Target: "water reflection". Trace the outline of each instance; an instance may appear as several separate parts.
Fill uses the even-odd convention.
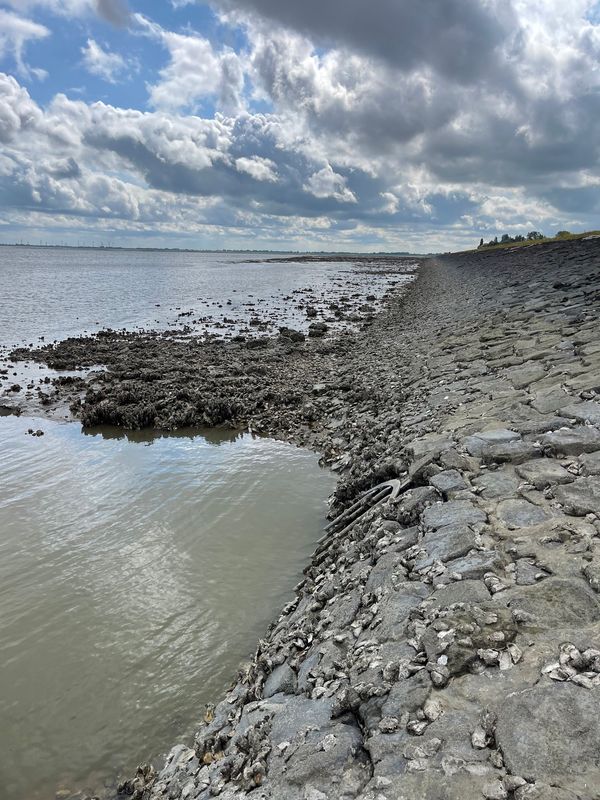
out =
[[[186,427],[171,431],[159,431],[151,429],[136,430],[132,431],[109,425],[91,426],[80,429],[85,436],[99,436],[107,440],[120,440],[124,439],[131,443],[152,444],[158,440],[179,438],[191,440],[198,439],[217,446],[238,441],[245,437],[258,438],[255,434],[249,434],[234,428],[202,428]]]
[[[333,477],[319,468],[314,455],[285,444],[228,431],[212,431],[211,435],[119,434],[112,428],[81,434],[78,425],[4,416],[0,421],[0,753],[0,783],[3,800],[47,800],[61,784],[96,790],[103,780],[157,754],[196,726],[204,703],[217,697],[291,592],[322,528]],[[26,436],[29,427],[44,429],[44,437]]]

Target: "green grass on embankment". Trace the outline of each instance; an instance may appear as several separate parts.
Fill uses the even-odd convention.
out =
[[[545,237],[535,240],[528,240],[521,242],[509,242],[486,246],[473,248],[461,252],[486,252],[498,250],[503,250],[515,248],[536,246],[542,244],[581,239],[590,236],[600,236],[600,230],[593,230],[580,233],[563,233],[559,236],[549,237]]]

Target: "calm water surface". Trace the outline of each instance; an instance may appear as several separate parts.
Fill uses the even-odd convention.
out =
[[[84,435],[78,425],[0,416],[0,758],[0,796],[5,800],[53,799],[57,788],[100,788],[120,771],[130,771],[140,762],[157,756],[196,727],[205,703],[219,698],[241,661],[248,656],[278,610],[288,600],[325,521],[327,495],[333,490],[334,476],[318,467],[315,455],[271,440],[242,436],[133,434],[126,437],[113,430]],[[46,431],[39,439],[26,434],[29,427]]]
[[[12,247],[0,247],[0,281],[3,289],[0,304],[0,345],[34,344],[41,335],[48,341],[108,327],[176,329],[188,324],[197,332],[216,330],[212,323],[232,319],[242,328],[253,317],[276,320],[270,327],[275,330],[279,324],[304,329],[308,322],[304,309],[299,307],[300,293],[309,289],[316,299],[323,298],[329,303],[349,294],[382,296],[393,282],[410,280],[409,276],[387,275],[347,263],[255,263],[259,255],[154,252]]]

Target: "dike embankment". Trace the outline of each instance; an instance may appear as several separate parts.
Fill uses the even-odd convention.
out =
[[[239,423],[317,449],[341,477],[332,508],[336,515],[377,482],[398,477],[405,488],[399,496],[368,511],[343,533],[325,535],[290,600],[224,698],[206,710],[192,747],[176,745],[159,774],[143,769],[123,789],[144,800],[235,800],[471,800],[599,800],[600,780],[600,240],[592,239],[509,250],[459,254],[423,262],[417,279],[403,294],[390,296],[383,310],[363,332],[316,343],[277,342],[247,349],[262,371],[254,375],[245,355],[233,371],[225,356],[206,376],[206,402],[213,398],[211,422]],[[184,372],[197,368],[189,353],[186,368],[158,343],[132,340],[104,356],[114,359],[102,386],[89,389],[77,411],[84,420],[128,423],[125,414],[138,414],[139,424],[169,424],[185,408],[193,425],[202,403],[190,400]],[[59,346],[42,358],[64,365],[103,363],[95,344],[81,344],[79,356]],[[144,381],[139,369],[172,365],[169,390],[160,378]]]

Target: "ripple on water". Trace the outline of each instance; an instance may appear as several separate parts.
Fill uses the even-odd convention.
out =
[[[165,750],[175,738],[192,732],[205,702],[216,699],[290,593],[322,529],[334,477],[318,467],[315,455],[272,440],[225,434],[155,436],[141,433],[125,436],[110,430],[83,436],[77,425],[2,416],[0,420],[0,719],[0,781],[7,800],[32,800],[50,796],[60,784],[88,786],[92,780],[108,779]],[[28,427],[44,429],[44,437],[26,436]]]

